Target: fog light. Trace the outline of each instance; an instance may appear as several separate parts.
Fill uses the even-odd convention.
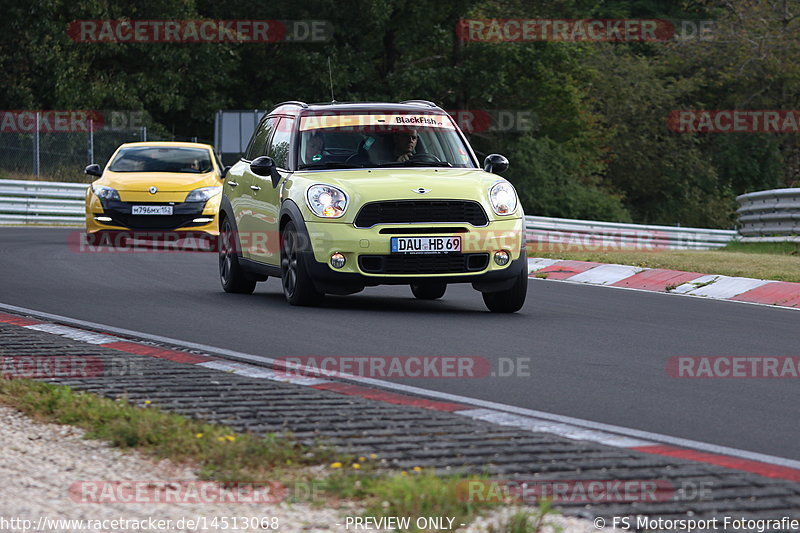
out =
[[[202,218],[197,218],[193,219],[193,222],[196,223],[209,223],[213,221],[213,218],[208,218],[200,217]]]
[[[494,260],[497,265],[501,266],[505,266],[509,262],[510,256],[508,252],[504,250],[499,251],[495,252],[494,256]]]
[[[111,217],[103,216],[95,216],[94,219],[100,222],[111,222],[112,220],[112,218]]]
[[[337,252],[332,254],[330,259],[330,263],[333,268],[339,269],[343,267],[346,262],[346,257],[342,254]]]

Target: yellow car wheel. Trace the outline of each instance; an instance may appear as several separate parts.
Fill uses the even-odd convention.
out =
[[[435,300],[440,298],[445,294],[447,286],[446,283],[434,282],[416,282],[411,284],[411,289],[413,294],[417,299],[428,300]]]
[[[517,311],[523,307],[526,298],[528,277],[527,267],[520,270],[520,273],[511,288],[502,291],[494,292],[486,292],[482,293],[484,303],[491,312],[500,313],[512,313]]]
[[[283,291],[287,301],[292,305],[303,306],[313,306],[319,304],[324,297],[324,293],[319,292],[314,285],[312,279],[309,275],[305,263],[308,253],[304,249],[303,242],[308,242],[307,238],[302,241],[293,222],[288,222],[281,235],[281,270]]]
[[[224,291],[229,293],[250,294],[254,291],[257,281],[240,267],[233,239],[235,238],[231,225],[227,217],[222,224],[218,241],[219,253],[219,264],[220,280]]]

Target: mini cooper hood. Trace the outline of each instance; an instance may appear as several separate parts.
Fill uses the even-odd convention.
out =
[[[96,183],[104,185],[123,192],[148,191],[151,186],[156,186],[160,192],[182,192],[208,186],[218,186],[222,184],[214,172],[210,172],[202,174],[186,173],[146,172],[119,172],[105,171],[101,180]]]
[[[504,178],[478,169],[418,168],[398,168],[364,169],[341,171],[308,172],[298,173],[298,177],[302,176],[304,182],[329,184],[341,188],[350,196],[351,202],[358,204],[387,199],[464,199],[481,201],[487,198],[488,188],[494,183]]]

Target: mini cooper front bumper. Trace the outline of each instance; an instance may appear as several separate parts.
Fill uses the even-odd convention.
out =
[[[510,287],[518,276],[520,268],[527,268],[524,246],[524,219],[491,220],[484,228],[461,223],[413,224],[383,224],[368,228],[359,228],[347,223],[305,221],[311,248],[306,253],[306,265],[319,290],[330,293],[346,294],[359,291],[364,287],[385,284],[407,284],[428,280],[447,283],[473,283],[476,289],[483,291],[499,291]],[[460,252],[420,253],[392,253],[392,237],[460,237],[461,248]],[[506,252],[508,259],[504,264],[494,259],[497,252]],[[331,259],[336,254],[340,264],[342,255],[345,260],[343,267],[335,268]]]

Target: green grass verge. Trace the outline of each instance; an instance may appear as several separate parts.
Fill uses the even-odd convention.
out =
[[[800,257],[800,242],[775,242],[751,243],[731,242],[719,251],[762,254],[783,255],[787,255],[796,257]]]
[[[538,249],[528,249],[529,257],[538,257],[630,265],[648,268],[659,268],[711,274],[715,274],[794,282],[800,282],[800,243],[732,243],[718,250],[700,251],[685,250],[639,251],[605,250],[601,251],[572,249],[558,249],[542,247]]]
[[[0,381],[0,402],[16,408],[37,420],[77,426],[87,431],[87,438],[102,439],[121,449],[133,449],[158,459],[169,459],[179,463],[189,462],[197,466],[199,477],[211,480],[253,482],[264,481],[294,465],[316,465],[332,459],[333,452],[323,447],[311,448],[302,446],[288,438],[271,435],[261,438],[248,434],[237,434],[225,426],[206,423],[178,415],[167,413],[155,408],[137,408],[122,400],[113,400],[89,394],[75,393],[69,388],[34,381],[14,379]]]
[[[546,517],[552,512],[549,504],[546,503],[542,504],[537,512],[519,511],[510,516],[506,522],[498,527],[489,526],[486,533],[526,533],[532,531],[540,532],[545,524]],[[554,527],[555,533],[559,533],[563,529],[558,527]]]
[[[146,456],[192,466],[203,480],[255,483],[278,482],[289,488],[290,500],[326,506],[339,500],[359,501],[368,516],[453,516],[457,523],[469,523],[480,514],[503,504],[495,501],[470,501],[463,497],[465,480],[486,479],[480,476],[440,476],[417,467],[407,472],[389,472],[378,469],[380,456],[361,457],[342,455],[323,445],[303,446],[289,436],[268,435],[264,437],[238,433],[223,425],[210,424],[150,407],[136,407],[123,400],[112,400],[91,394],[74,392],[70,388],[24,379],[0,379],[0,403],[13,407],[38,421],[72,425],[86,430],[86,438],[105,440],[122,449],[134,450]],[[500,531],[527,533],[539,531],[541,519],[527,520],[516,514]],[[550,512],[548,507],[542,506],[532,517]],[[307,488],[312,482],[315,488],[312,496]],[[304,489],[291,491],[293,484]]]

